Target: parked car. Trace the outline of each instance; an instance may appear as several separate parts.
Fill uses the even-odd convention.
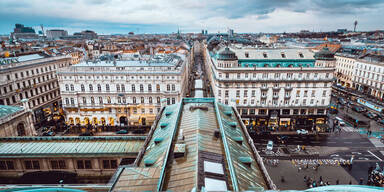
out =
[[[128,134],[128,130],[122,129],[118,131],[117,130],[116,134]]]
[[[267,144],[267,148],[265,148],[269,151],[272,151],[273,147],[273,141],[271,140],[269,140]]]
[[[378,117],[375,113],[369,112],[367,112],[363,114],[365,116],[369,118],[370,119],[376,119]]]
[[[352,109],[352,110],[360,113],[364,112],[364,109],[361,107],[357,106],[353,106]]]
[[[79,135],[80,136],[91,136],[95,135],[91,132],[86,132]]]
[[[297,130],[297,134],[302,135],[308,134],[308,131],[304,129],[299,129],[301,130]]]
[[[338,101],[341,105],[344,105],[348,103],[344,100],[345,99],[340,97],[339,96]]]
[[[46,131],[48,132],[44,132],[43,135],[44,136],[55,136],[55,132],[51,131]]]

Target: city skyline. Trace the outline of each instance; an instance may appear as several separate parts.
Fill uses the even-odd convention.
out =
[[[203,28],[213,33],[220,32],[226,32],[229,27],[240,33],[279,32],[297,32],[301,30],[317,31],[334,31],[339,28],[346,28],[353,31],[353,21],[358,20],[357,31],[379,30],[383,28],[377,24],[384,15],[381,11],[384,6],[384,2],[371,0],[314,1],[304,0],[282,1],[250,1],[246,0],[234,1],[160,1],[143,2],[90,0],[45,2],[41,0],[15,2],[7,0],[0,2],[0,17],[4,19],[0,24],[0,34],[9,34],[12,30],[15,23],[21,23],[39,30],[42,23],[45,29],[66,29],[70,34],[88,29],[93,30],[100,34],[126,34],[131,31],[135,33],[170,33],[175,32],[179,29],[183,32],[200,32]]]

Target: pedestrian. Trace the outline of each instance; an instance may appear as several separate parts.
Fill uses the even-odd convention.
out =
[[[363,185],[364,179],[362,178],[360,178],[359,185]]]
[[[350,185],[352,185],[352,181],[350,179],[349,184]]]
[[[320,176],[319,181],[323,181],[322,176]]]
[[[284,176],[281,176],[281,182],[284,183],[285,181],[285,180]]]
[[[305,174],[304,178],[304,182],[307,182],[307,176]]]
[[[336,185],[339,185],[339,179],[336,180]]]

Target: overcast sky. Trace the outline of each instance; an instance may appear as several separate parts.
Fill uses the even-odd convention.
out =
[[[167,33],[176,32],[179,27],[182,32],[199,32],[204,28],[211,32],[226,32],[229,27],[240,33],[249,32],[253,33],[266,32],[296,32],[304,29],[312,31],[330,31],[342,28],[353,29],[353,21],[358,20],[357,30],[371,30],[384,29],[384,0],[0,0],[0,34],[8,34],[13,30],[15,22],[34,27],[37,31],[39,25],[43,24],[46,29],[64,29],[71,33],[87,29],[93,30],[100,34],[127,33],[131,31],[138,33]]]

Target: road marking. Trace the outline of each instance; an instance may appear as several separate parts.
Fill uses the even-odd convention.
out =
[[[333,141],[328,141],[330,142],[326,142],[329,143],[337,143]]]
[[[343,142],[346,143],[353,143],[351,142]]]
[[[375,155],[375,154],[368,150],[367,152],[369,153],[376,158],[381,161],[382,161],[382,159]]]

